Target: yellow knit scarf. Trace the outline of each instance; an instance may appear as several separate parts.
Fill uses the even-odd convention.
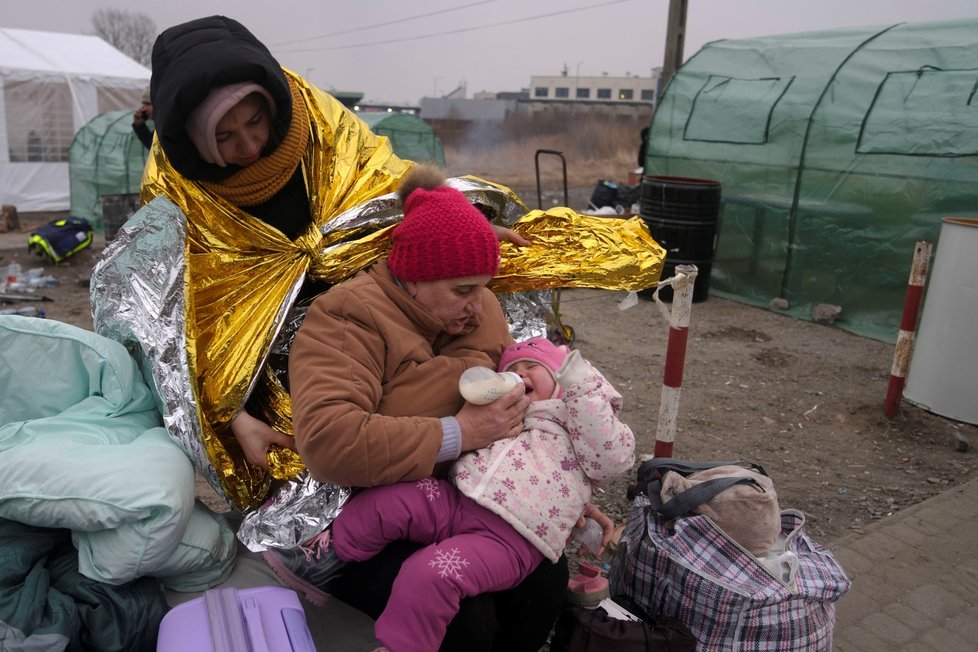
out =
[[[299,163],[308,143],[310,132],[309,119],[305,103],[298,86],[291,78],[287,77],[292,98],[292,114],[288,131],[282,143],[268,156],[263,157],[224,180],[218,181],[200,181],[202,186],[238,207],[254,206],[267,201],[283,188],[292,176]]]

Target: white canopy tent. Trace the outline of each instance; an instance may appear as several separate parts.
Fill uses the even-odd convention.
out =
[[[13,205],[21,212],[69,210],[69,174],[68,151],[76,132],[96,115],[112,110],[137,107],[150,78],[150,70],[126,56],[97,36],[0,28],[0,203]]]

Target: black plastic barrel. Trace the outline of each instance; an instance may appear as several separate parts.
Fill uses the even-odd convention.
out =
[[[112,195],[102,195],[103,229],[106,243],[112,240],[121,226],[140,208],[140,194],[114,194]]]
[[[640,191],[640,215],[649,227],[651,236],[667,251],[661,279],[667,279],[674,275],[676,266],[680,264],[695,265],[698,270],[692,297],[693,303],[707,300],[716,238],[721,194],[721,185],[719,181],[700,178],[672,176],[643,176]],[[663,287],[659,294],[663,300],[672,301],[672,287]],[[644,297],[650,298],[654,288],[639,293]]]

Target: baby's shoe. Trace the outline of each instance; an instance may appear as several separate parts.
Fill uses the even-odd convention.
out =
[[[321,606],[329,600],[329,588],[342,574],[345,563],[336,556],[331,543],[331,530],[328,529],[299,546],[291,549],[270,548],[262,553],[263,558],[285,585],[302,594],[314,605]]]
[[[578,574],[569,579],[566,600],[569,603],[590,608],[596,607],[602,600],[610,596],[608,580],[601,573],[599,568],[585,561],[580,561],[578,565]]]

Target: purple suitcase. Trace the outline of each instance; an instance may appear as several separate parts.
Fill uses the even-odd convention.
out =
[[[203,596],[176,606],[167,613],[160,626],[157,648],[157,652],[243,652],[316,652],[301,603],[295,591],[284,587],[269,586],[245,589],[225,588],[206,591]]]

